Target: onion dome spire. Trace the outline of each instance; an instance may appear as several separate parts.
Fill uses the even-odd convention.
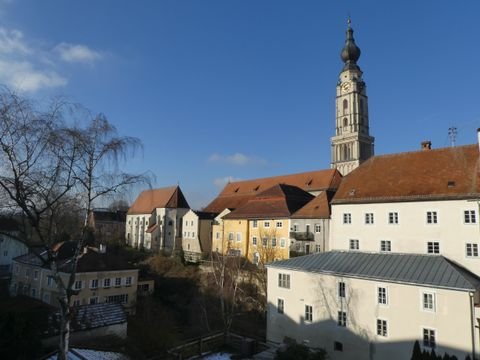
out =
[[[347,22],[346,40],[343,48],[341,52],[341,58],[345,65],[343,71],[350,69],[359,69],[356,63],[360,56],[361,52],[359,47],[355,43],[353,35],[353,30],[351,27],[351,22],[350,17]]]

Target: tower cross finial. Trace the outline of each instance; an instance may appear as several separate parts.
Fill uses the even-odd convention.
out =
[[[351,19],[350,12],[348,12],[347,17],[347,25],[349,29],[351,26]]]

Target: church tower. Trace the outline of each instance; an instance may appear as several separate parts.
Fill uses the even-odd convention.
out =
[[[362,78],[362,72],[357,64],[357,62],[361,54],[360,49],[355,43],[353,36],[353,31],[350,20],[348,20],[345,45],[341,52],[341,59],[345,64],[340,74],[336,89],[336,117],[335,136],[331,137],[332,155],[332,160],[331,167],[339,170],[342,175],[346,175],[370,157],[374,155],[374,137],[370,136],[369,132],[368,99],[366,93],[366,85]]]

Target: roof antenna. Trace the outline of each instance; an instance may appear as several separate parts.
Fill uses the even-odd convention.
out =
[[[457,128],[453,126],[448,129],[448,134],[450,138],[451,143],[451,147],[455,147],[456,137],[457,133]]]

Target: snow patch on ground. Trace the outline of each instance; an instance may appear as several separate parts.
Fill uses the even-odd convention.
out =
[[[203,359],[208,360],[231,360],[231,354],[222,352],[220,353],[211,354],[203,358]]]

